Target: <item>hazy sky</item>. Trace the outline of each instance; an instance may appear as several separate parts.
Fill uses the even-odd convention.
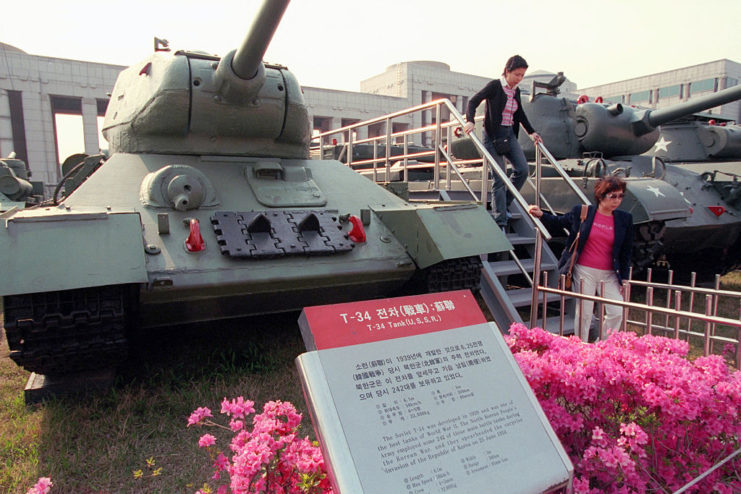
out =
[[[482,0],[454,1],[428,0],[292,0],[264,59],[288,66],[303,85],[357,91],[361,80],[383,72],[389,65],[410,60],[435,60],[450,64],[451,70],[489,77],[498,77],[507,58],[517,52],[528,60],[531,70],[561,71],[581,88],[724,58],[741,62],[741,0],[576,0],[556,1],[534,0],[512,1]],[[173,49],[192,49],[222,55],[240,43],[260,2],[256,0],[213,0],[143,1],[67,0],[58,2],[18,0],[4,3],[0,40],[32,54],[125,65],[140,61],[151,54],[154,35],[168,39]]]

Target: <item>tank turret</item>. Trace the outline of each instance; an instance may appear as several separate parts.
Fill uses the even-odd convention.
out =
[[[600,152],[605,157],[623,156],[641,154],[651,149],[659,138],[658,126],[672,120],[733,101],[741,99],[741,86],[737,86],[675,105],[654,110],[639,110],[619,104],[582,103],[576,106],[574,132],[584,152]],[[548,144],[551,136],[543,135],[544,141]]]
[[[220,59],[200,52],[157,52],[149,59],[124,71],[116,82],[105,117],[103,134],[110,144],[110,153],[161,153],[270,156],[285,158],[307,158],[310,133],[308,114],[298,82],[285,66],[263,64],[262,58],[288,4],[288,0],[264,2],[241,46]]]

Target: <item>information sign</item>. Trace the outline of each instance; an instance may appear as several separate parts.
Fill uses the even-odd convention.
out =
[[[435,492],[542,492],[569,484],[573,468],[495,324],[486,322],[471,292],[461,291],[306,308],[299,322],[308,347],[317,349],[299,356],[297,360],[307,401],[336,491],[342,493],[382,493],[419,494]]]

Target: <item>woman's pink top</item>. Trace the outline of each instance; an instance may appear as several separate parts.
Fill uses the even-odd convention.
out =
[[[605,215],[597,211],[586,243],[583,250],[579,256],[577,264],[601,270],[613,270],[612,253],[614,241],[614,217]]]

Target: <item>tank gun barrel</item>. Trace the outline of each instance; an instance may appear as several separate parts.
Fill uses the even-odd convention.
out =
[[[249,80],[256,76],[265,53],[287,7],[290,0],[265,0],[253,21],[252,25],[242,43],[233,57],[231,65],[234,73],[242,79]]]
[[[689,101],[668,107],[646,112],[643,121],[648,126],[648,130],[637,134],[640,135],[654,129],[660,125],[686,115],[701,111],[730,102],[741,99],[741,85],[737,85],[711,94],[693,99]]]

